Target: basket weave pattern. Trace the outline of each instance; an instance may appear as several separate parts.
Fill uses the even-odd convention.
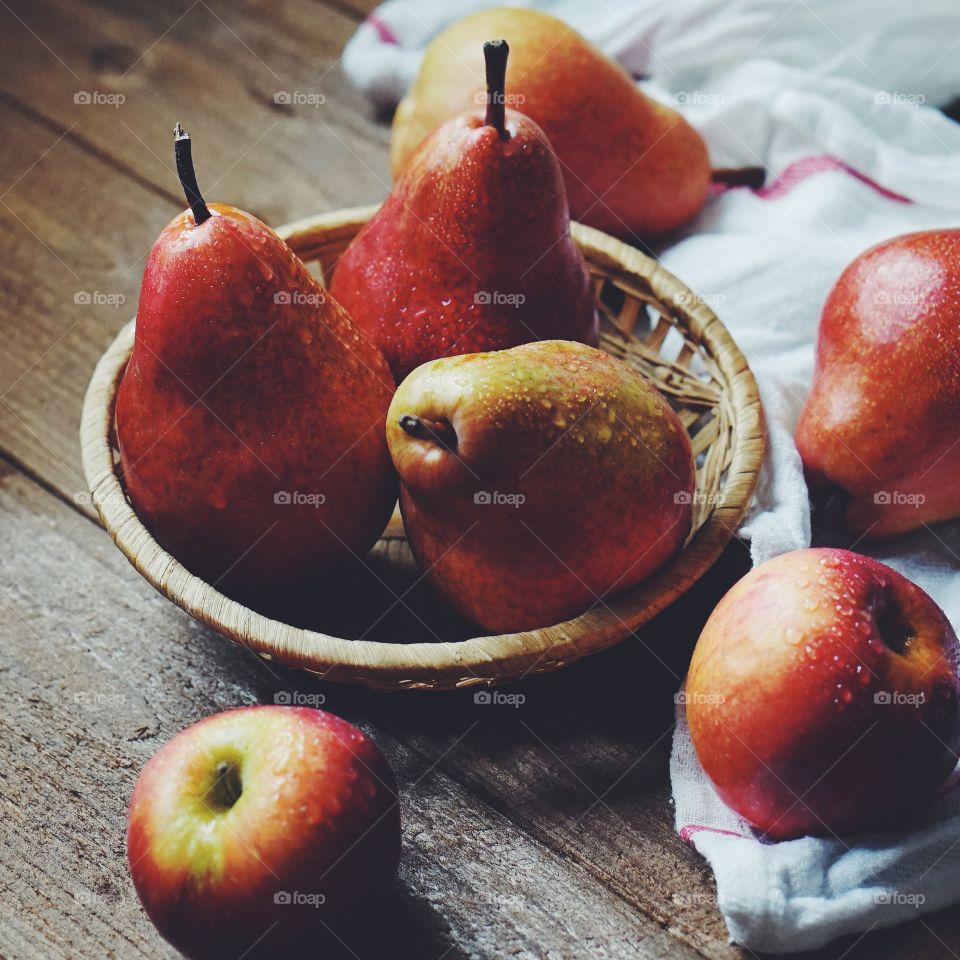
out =
[[[417,643],[393,643],[335,637],[275,621],[231,600],[189,572],[154,540],[124,496],[113,435],[113,412],[117,388],[133,344],[133,320],[124,327],[98,363],[85,398],[81,428],[81,446],[86,479],[104,525],[127,558],[154,587],[200,621],[267,658],[314,672],[332,681],[362,683],[380,690],[450,688],[507,681],[557,668],[622,640],[688,589],[715,561],[742,519],[753,492],[764,449],[763,421],[756,384],[743,356],[711,309],[673,276],[638,251],[595,230],[573,224],[573,234],[591,272],[601,316],[601,347],[647,375],[675,407],[690,435],[697,462],[697,484],[691,533],[681,553],[649,580],[564,623],[520,633],[444,642],[432,635]],[[376,207],[337,212],[296,222],[278,230],[305,262],[316,261],[326,277],[349,242]],[[397,514],[374,550],[387,562],[412,563]]]

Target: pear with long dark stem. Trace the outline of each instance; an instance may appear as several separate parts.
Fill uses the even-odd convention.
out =
[[[438,357],[502,349],[534,340],[559,339],[596,343],[597,319],[591,281],[581,254],[572,239],[561,168],[543,131],[521,112],[507,109],[506,70],[510,47],[501,39],[483,44],[488,83],[485,112],[475,109],[440,126],[422,145],[382,207],[349,245],[335,271],[330,288],[356,321],[382,348],[398,382],[423,363]],[[443,446],[456,442],[442,429],[411,418],[403,427],[413,436],[430,434]]]
[[[253,216],[226,204],[207,204],[199,191],[189,136],[177,124],[174,145],[177,169],[189,206],[163,230],[148,258],[141,288],[133,351],[117,395],[116,422],[125,487],[134,509],[159,542],[191,572],[226,594],[278,612],[285,596],[307,585],[317,590],[327,573],[369,549],[384,529],[395,501],[396,480],[385,445],[384,418],[395,385],[383,357],[274,231]]]

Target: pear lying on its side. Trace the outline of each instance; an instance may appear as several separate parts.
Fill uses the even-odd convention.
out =
[[[419,564],[437,591],[453,606],[489,631],[508,632],[551,625],[571,617],[648,577],[678,551],[690,530],[694,472],[690,441],[681,421],[654,387],[626,364],[592,347],[565,341],[544,341],[495,352],[440,359],[421,366],[400,385],[388,412],[387,439],[401,482],[401,506],[408,538]]]
[[[815,376],[797,428],[796,441],[812,487],[837,486],[849,496],[844,520],[853,531],[873,539],[894,536],[933,522],[960,516],[960,229],[945,229],[910,234],[890,239],[864,252],[848,266],[829,295],[821,318]]]
[[[429,44],[417,79],[397,108],[392,129],[391,160],[394,178],[398,177],[423,139],[446,120],[471,108],[482,100],[485,84],[481,43],[490,37],[505,37],[513,51],[507,74],[507,103],[540,125],[558,156],[564,175],[572,218],[624,239],[636,235],[647,238],[667,233],[695,217],[706,201],[711,173],[708,153],[702,138],[679,113],[643,95],[626,71],[561,20],[537,10],[504,7],[474,13],[446,28]]]

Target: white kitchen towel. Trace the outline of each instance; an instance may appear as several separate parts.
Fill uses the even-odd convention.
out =
[[[733,188],[713,195],[700,217],[656,251],[665,265],[712,305],[744,350],[759,381],[768,425],[768,450],[755,505],[738,535],[749,541],[754,563],[810,542],[810,507],[792,432],[812,374],[817,321],[828,290],[851,259],[877,241],[912,230],[960,225],[960,127],[934,108],[960,94],[955,68],[960,20],[956,0],[914,0],[908,13],[870,0],[656,0],[542,0],[540,5],[569,21],[641,77],[645,91],[674,105],[704,134],[715,166],[762,165],[769,173],[764,188]],[[826,840],[812,838],[775,844],[762,842],[718,799],[698,765],[681,709],[674,739],[671,773],[678,832],[711,862],[731,939],[757,951],[813,949],[840,935],[888,926],[960,900],[960,790],[948,790],[908,833]],[[450,20],[493,2],[442,3],[437,0],[392,0],[376,10],[349,44],[343,61],[350,77],[379,106],[395,103],[415,75],[425,43]],[[818,533],[817,542],[857,549],[881,559],[924,587],[960,628],[960,523],[941,524],[878,546],[856,541],[839,529]]]

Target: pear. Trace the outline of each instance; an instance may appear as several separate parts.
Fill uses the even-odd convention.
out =
[[[591,347],[567,341],[541,341],[501,351],[438,359],[417,369],[400,385],[388,413],[387,440],[401,483],[400,501],[407,536],[417,561],[437,592],[458,610],[490,632],[507,632],[546,626],[573,617],[650,576],[679,550],[690,529],[695,470],[687,431],[661,394],[643,377],[620,360]]]
[[[847,267],[829,295],[821,317],[814,379],[797,427],[796,440],[813,491],[839,486],[846,496],[845,522],[853,531],[870,539],[894,536],[940,520],[960,516],[960,229],[943,229],[908,234],[890,239],[864,252]]]
[[[442,356],[506,348],[536,339],[557,338],[596,343],[597,319],[590,278],[580,252],[572,240],[562,173],[548,141],[537,125],[520,113],[505,109],[503,79],[509,47],[500,41],[485,44],[489,87],[486,112],[468,113],[445,123],[422,144],[383,206],[347,248],[335,271],[330,288],[354,319],[382,348],[398,382],[420,364]]]
[[[507,74],[508,102],[537,123],[549,139],[563,168],[571,215],[576,220],[622,238],[661,236],[695,217],[706,201],[711,173],[707,149],[700,135],[675,111],[645,96],[623,69],[565,23],[539,10],[502,7],[473,13],[444,30],[428,45],[418,77],[396,111],[392,129],[391,162],[395,178],[406,169],[418,144],[441,123],[469,108],[483,94],[484,72],[479,43],[488,36],[504,36],[514,51]]]
[[[116,424],[124,483],[133,508],[158,540],[192,572],[239,600],[266,598],[314,583],[349,557],[365,553],[385,527],[395,502],[396,479],[385,444],[384,422],[394,385],[385,359],[280,238],[260,220],[230,205],[205,204],[196,186],[189,140],[177,125],[176,162],[190,206],[162,231],[147,260],[139,301],[134,347],[117,395]]]

